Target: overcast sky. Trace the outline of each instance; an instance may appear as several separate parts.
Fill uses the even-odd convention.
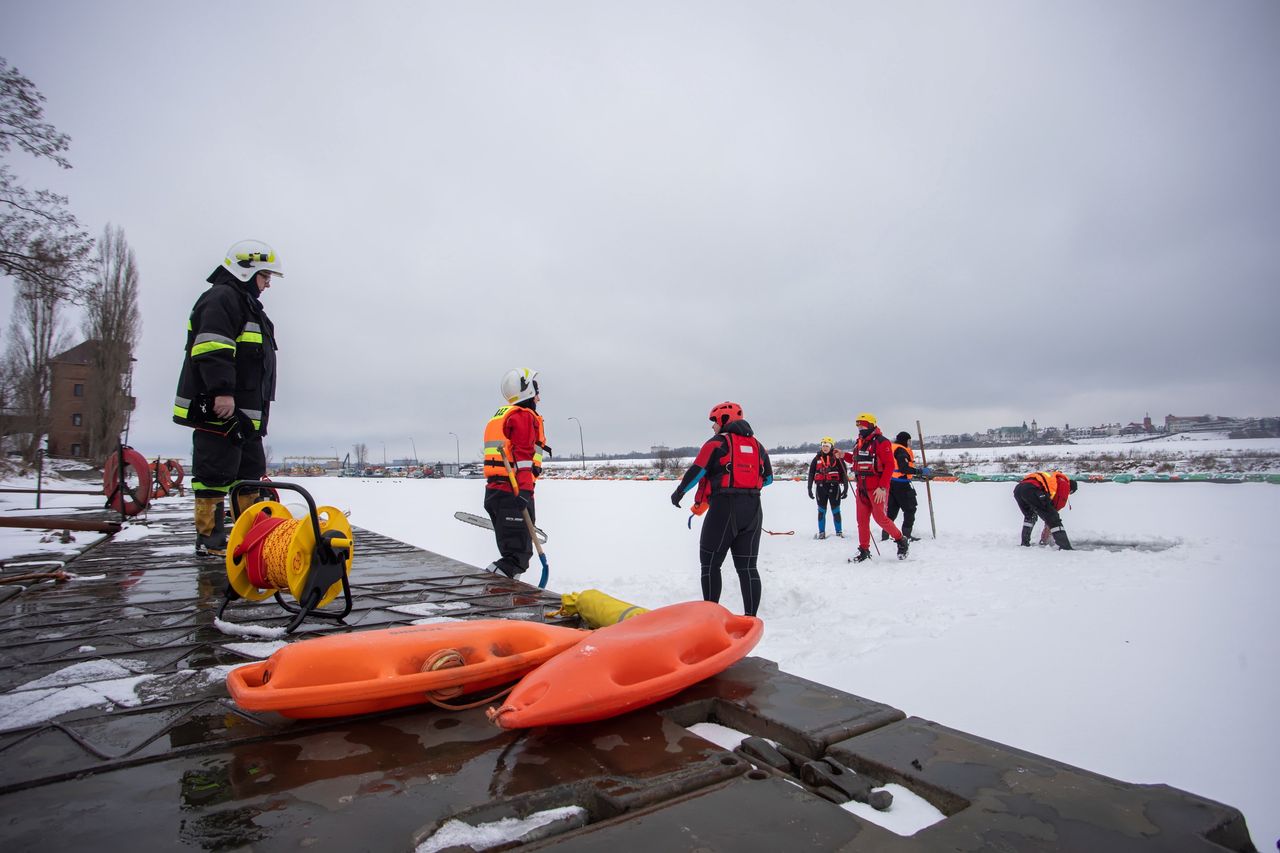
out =
[[[1280,414],[1280,108],[1280,4],[1268,0],[992,2],[211,2],[0,2],[0,52],[45,94],[47,119],[72,136],[71,172],[52,170],[15,151],[6,159],[28,185],[62,191],[89,232],[120,224],[140,262],[143,324],[131,442],[147,455],[189,453],[189,433],[169,421],[188,312],[228,245],[249,237],[273,244],[287,273],[264,297],[279,334],[281,383],[267,441],[275,456],[344,453],[361,440],[380,455],[442,459],[477,459],[502,374],[515,365],[540,369],[549,441],[560,456],[578,452],[577,416],[588,453],[701,443],[710,406],[726,398],[742,404],[759,437],[772,446],[850,435],[857,412],[874,411],[887,431],[961,432],[1026,421],[1076,425],[1181,413]],[[13,284],[5,279],[1,310],[7,322]]]

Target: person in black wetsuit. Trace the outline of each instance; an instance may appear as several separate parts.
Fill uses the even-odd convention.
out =
[[[714,407],[709,415],[715,435],[705,443],[671,496],[672,505],[679,507],[684,494],[698,486],[697,501],[708,500],[709,508],[704,517],[700,541],[701,583],[704,600],[719,602],[721,590],[721,567],[726,556],[731,553],[739,577],[745,615],[756,616],[760,603],[761,585],[757,564],[763,517],[759,491],[772,482],[771,464],[764,446],[756,439],[750,426],[744,419],[741,406],[726,401]]]

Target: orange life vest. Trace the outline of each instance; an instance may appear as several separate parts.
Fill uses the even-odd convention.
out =
[[[534,447],[532,460],[515,460],[512,451],[511,441],[507,436],[505,430],[506,421],[519,406],[510,405],[500,407],[486,425],[484,436],[484,450],[483,473],[488,482],[501,481],[509,484],[511,479],[503,460],[510,464],[513,473],[518,469],[530,468],[535,481],[540,476],[545,442],[545,434],[543,418],[535,410],[525,408],[534,418],[537,425],[537,436]]]
[[[898,468],[897,453],[898,449],[905,450],[908,456],[908,463],[909,467],[914,468],[914,454],[912,449],[908,446],[896,443],[892,443],[895,467],[892,478],[896,480],[903,480],[910,481],[913,475],[908,472],[903,472]]]
[[[1027,482],[1038,486],[1049,495],[1051,500],[1056,499],[1059,472],[1035,472],[1023,478],[1022,482]]]

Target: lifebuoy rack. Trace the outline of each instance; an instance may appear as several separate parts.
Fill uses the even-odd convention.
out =
[[[241,492],[283,490],[298,492],[306,501],[309,517],[295,519],[289,509],[277,501],[265,500],[250,505],[237,518],[228,538],[225,560],[228,583],[216,617],[222,618],[228,605],[237,600],[261,601],[273,596],[282,608],[295,616],[284,630],[291,634],[308,617],[341,622],[352,610],[352,598],[348,579],[354,547],[352,529],[343,512],[331,506],[317,507],[309,492],[297,484],[275,481],[247,481],[236,484],[230,491],[230,504],[234,507]],[[320,610],[341,595],[345,602],[340,612]],[[287,588],[297,604],[286,601],[281,592]]]

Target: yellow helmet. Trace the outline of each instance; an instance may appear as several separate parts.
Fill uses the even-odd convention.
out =
[[[835,443],[835,439],[829,436],[825,436],[820,439],[819,444],[830,444],[834,449]]]
[[[855,426],[857,422],[866,422],[873,426],[877,426],[877,420],[874,414],[867,412],[859,413],[855,420]]]

